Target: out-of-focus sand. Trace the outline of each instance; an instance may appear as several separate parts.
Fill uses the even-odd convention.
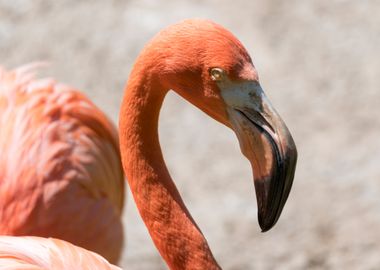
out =
[[[171,172],[191,212],[206,236],[218,261],[226,269],[380,269],[380,78],[380,6],[378,0],[333,0],[203,1],[163,1],[133,0],[87,1],[0,0],[0,64],[9,68],[33,61],[48,60],[52,66],[41,73],[83,90],[116,121],[124,84],[134,61],[143,45],[158,31],[165,26],[185,18],[198,17],[211,19],[231,30],[245,45],[252,56],[267,94],[289,127],[298,146],[299,160],[293,189],[281,218],[275,228],[268,233],[262,234],[257,224],[255,199],[250,166],[240,153],[237,141],[232,132],[209,118],[173,93],[166,98],[160,121],[160,132],[163,151]],[[127,269],[166,269],[138,215],[133,201],[129,195],[124,218],[127,242],[121,265]]]

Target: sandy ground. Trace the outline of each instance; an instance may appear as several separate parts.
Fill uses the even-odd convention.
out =
[[[116,121],[124,85],[132,65],[144,43],[163,27],[185,18],[198,17],[211,19],[223,25],[238,36],[252,55],[264,88],[290,129],[298,146],[299,160],[293,190],[277,227],[263,235],[257,225],[256,206],[249,163],[240,154],[237,141],[232,132],[209,118],[172,93],[166,99],[160,121],[160,132],[163,151],[171,172],[191,212],[206,236],[217,259],[225,269],[380,269],[380,107],[380,5],[378,0],[289,0],[179,1],[95,0],[87,1],[0,0],[0,63],[9,68],[37,60],[49,60],[52,66],[42,73],[83,90]],[[121,265],[126,269],[166,269],[138,215],[133,201],[129,195],[124,216],[127,243]]]

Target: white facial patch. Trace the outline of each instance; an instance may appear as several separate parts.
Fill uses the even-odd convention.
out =
[[[222,97],[227,106],[227,110],[230,120],[237,126],[241,120],[241,115],[236,113],[236,111],[244,112],[244,114],[250,115],[250,119],[260,124],[261,127],[276,140],[277,136],[276,132],[273,126],[273,123],[277,122],[276,117],[279,118],[279,117],[268,100],[260,85],[257,81],[243,81],[237,82],[231,81],[224,73],[222,78],[216,82],[221,92]],[[257,120],[259,115],[261,116],[261,120]],[[247,111],[256,112],[255,114],[250,113]]]
[[[264,93],[259,83],[254,81],[233,82],[226,76],[224,76],[223,80],[216,82],[221,92],[221,95],[224,101],[229,107],[236,108],[240,108],[249,107],[259,112],[262,111],[262,102],[265,97]]]

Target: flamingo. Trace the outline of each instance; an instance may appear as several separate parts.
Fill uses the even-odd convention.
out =
[[[123,241],[123,231],[121,217],[124,200],[124,179],[120,157],[117,131],[113,125],[101,111],[79,91],[55,82],[51,79],[34,80],[36,65],[28,65],[12,71],[0,70],[0,235],[52,237],[62,239],[100,254],[112,263],[116,263],[120,257]],[[17,244],[32,243],[37,242],[37,238],[27,238],[30,240],[17,240]],[[64,242],[42,240],[45,244],[54,242],[59,245]],[[9,243],[13,238],[6,238]]]
[[[79,247],[75,246],[68,242],[58,239],[27,236],[22,237],[10,236],[0,236],[0,269],[17,270],[25,269],[32,270],[42,270],[46,269],[63,270],[73,269],[80,270],[122,270],[120,268],[110,264],[102,257],[95,253]]]
[[[214,119],[232,129],[237,135],[242,152],[250,162],[252,166],[258,206],[258,219],[262,231],[267,231],[277,222],[289,194],[294,177],[297,155],[296,146],[288,129],[266,97],[260,85],[257,72],[247,51],[238,39],[221,26],[207,20],[194,19],[183,21],[168,27],[155,36],[144,48],[135,63],[126,86],[120,112],[119,132],[122,162],[132,194],[140,214],[156,247],[170,269],[179,270],[187,269],[198,270],[221,269],[214,257],[205,238],[184,204],[165,164],[159,142],[158,133],[159,112],[166,94],[171,89]]]

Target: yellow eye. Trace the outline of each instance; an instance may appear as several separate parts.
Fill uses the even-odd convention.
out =
[[[219,68],[212,68],[210,71],[210,75],[212,80],[217,81],[221,81],[223,78],[225,74],[223,69]]]

